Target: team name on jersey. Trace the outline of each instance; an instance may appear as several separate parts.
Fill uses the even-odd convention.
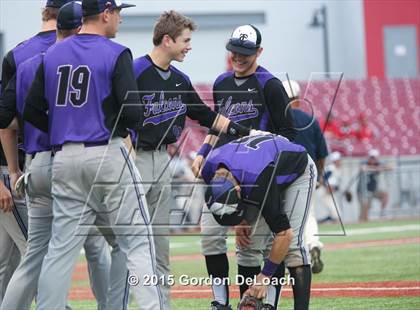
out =
[[[259,115],[258,109],[254,105],[252,100],[235,103],[232,103],[233,97],[229,96],[224,103],[225,97],[217,101],[218,105],[222,108],[220,110],[221,114],[227,117],[231,120],[235,122],[243,121],[243,120],[255,118]]]
[[[181,95],[171,98],[165,99],[165,93],[162,91],[160,94],[158,101],[153,101],[155,97],[156,93],[148,95],[144,95],[142,98],[142,102],[145,106],[145,110],[144,114],[145,118],[143,125],[150,124],[156,125],[186,113],[187,108],[186,104],[182,102],[182,98]]]

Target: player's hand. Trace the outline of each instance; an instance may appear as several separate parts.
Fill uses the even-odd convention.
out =
[[[264,285],[263,283],[267,282],[268,284],[270,278],[260,273],[256,278],[256,282],[243,294],[245,295],[252,296],[259,299],[262,299],[266,297],[268,288],[268,285]]]
[[[236,245],[240,248],[246,248],[251,242],[251,237],[250,239],[251,231],[251,226],[248,224],[246,220],[243,220],[239,225],[235,226],[235,233]]]
[[[12,210],[13,204],[12,196],[9,190],[4,184],[4,183],[0,181],[0,209],[1,209],[5,212],[9,212]]]
[[[19,169],[18,171],[13,173],[9,173],[10,182],[12,191],[16,192],[16,184],[18,180],[22,175],[22,173]],[[21,198],[23,197],[18,197]]]
[[[191,168],[193,172],[195,177],[201,176],[200,175],[200,171],[204,162],[204,157],[201,155],[197,155],[193,162],[192,166]]]

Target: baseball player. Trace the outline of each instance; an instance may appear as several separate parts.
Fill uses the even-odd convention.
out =
[[[27,226],[27,211],[25,203],[23,199],[18,199],[15,194],[12,199],[11,189],[21,174],[21,169],[17,162],[10,163],[8,171],[8,164],[2,147],[0,147],[0,164],[1,168],[0,189],[0,295],[0,305],[2,300],[8,281],[19,260],[19,252],[22,257],[26,249]],[[36,54],[45,50],[55,42],[55,35],[56,19],[59,7],[68,1],[60,0],[48,0],[45,7],[42,12],[42,21],[41,32],[23,42],[7,53],[3,60],[2,67],[2,86],[4,90],[16,72],[16,70],[22,62]],[[1,133],[2,144],[6,141],[14,141],[15,137],[14,133]],[[23,153],[19,161],[21,167],[23,166],[24,156]],[[4,114],[0,112],[0,118],[3,118]],[[19,250],[17,253],[16,246]]]
[[[341,169],[342,165],[341,158],[341,153],[337,151],[330,153],[327,159],[329,163],[325,166],[324,181],[324,189],[321,197],[327,213],[324,218],[322,218],[318,221],[321,223],[325,222],[330,221],[337,223],[339,221],[340,213],[336,206],[335,202],[332,198],[332,194],[337,195],[341,195],[343,194],[347,201],[351,201],[351,193],[347,190],[343,188],[342,183],[342,173]],[[339,197],[335,196],[335,200]]]
[[[113,0],[84,0],[82,4],[83,12],[83,24],[80,33],[57,44],[47,51],[37,73],[25,102],[23,118],[42,130],[49,133],[49,140],[55,154],[52,169],[52,184],[53,210],[52,235],[42,267],[38,285],[37,309],[62,309],[70,286],[72,272],[87,232],[84,226],[98,225],[111,244],[116,242],[127,258],[125,266],[130,272],[130,282],[141,297],[137,304],[139,309],[163,309],[163,303],[159,287],[151,284],[146,280],[156,276],[156,261],[150,222],[139,173],[132,161],[123,139],[127,137],[129,128],[138,129],[141,116],[141,109],[137,92],[128,96],[128,92],[136,89],[131,53],[129,49],[110,40],[116,33],[121,20],[120,10],[134,5],[118,4]],[[125,309],[127,302],[126,298],[111,301],[114,305],[108,304],[108,309]],[[114,268],[121,269],[113,254],[111,269],[111,278]],[[121,287],[128,292],[124,280]],[[126,270],[120,270],[122,275],[126,277]]]
[[[39,275],[43,259],[47,251],[47,247],[51,234],[52,210],[51,187],[51,148],[48,142],[48,135],[40,131],[28,124],[24,124],[24,149],[28,155],[26,162],[26,174],[28,178],[28,208],[29,226],[27,251],[21,263],[15,273],[9,285],[0,309],[29,309],[36,292]],[[98,309],[105,309],[106,304],[109,279],[110,258],[104,237],[91,235],[87,239],[84,246],[87,259],[92,288],[98,302]],[[24,100],[39,65],[42,61],[43,54],[39,54],[22,63],[19,67],[15,76],[9,83],[5,91],[4,101],[0,106],[0,111],[6,110],[10,120],[15,117],[17,112],[22,113]],[[80,3],[71,2],[66,4],[60,9],[57,20],[57,42],[80,31],[82,20],[82,8]],[[9,149],[17,149],[17,145],[11,145],[5,144],[6,155],[10,154]],[[0,122],[0,127],[4,128],[10,124]],[[16,161],[16,158],[7,157],[8,162]]]
[[[389,164],[384,164],[379,161],[380,152],[376,149],[369,150],[367,160],[361,163],[360,171],[359,175],[360,175],[357,186],[357,193],[360,204],[360,208],[359,221],[363,222],[368,221],[369,209],[370,211],[372,200],[375,198],[379,200],[381,204],[381,217],[385,217],[385,212],[389,199],[389,193],[383,188],[381,188],[380,177],[381,172],[389,171],[393,169],[393,166]]]
[[[308,309],[310,294],[311,277],[309,252],[303,241],[303,233],[313,189],[315,185],[316,175],[315,165],[302,146],[290,142],[281,136],[271,135],[259,135],[252,137],[246,137],[233,141],[214,150],[210,153],[202,170],[202,175],[205,182],[210,185],[206,191],[206,204],[217,222],[225,226],[233,226],[240,225],[242,232],[237,237],[237,243],[242,244],[249,236],[249,230],[246,226],[251,224],[255,225],[261,214],[271,231],[275,235],[271,250],[262,270],[257,276],[255,283],[244,293],[260,299],[266,297],[273,274],[281,267],[280,263],[284,261],[290,272],[291,277],[295,279],[293,287],[295,309]],[[264,309],[275,309],[273,304],[265,305]]]
[[[242,25],[234,30],[226,47],[234,70],[221,74],[216,80],[213,87],[213,94],[215,110],[233,121],[246,127],[272,132],[293,139],[295,133],[293,127],[293,119],[287,110],[288,98],[280,80],[256,62],[263,51],[261,45],[262,37],[260,31],[253,25]],[[205,257],[208,274],[214,278],[228,279],[229,267],[226,250],[227,227],[221,227],[208,212],[203,212],[201,220],[202,250]],[[264,220],[261,220],[252,238],[251,242],[237,251],[238,274],[246,278],[251,278],[260,272],[264,253],[269,245],[271,237],[270,231]],[[225,285],[212,285],[214,300],[211,308],[218,309],[230,309],[229,302],[229,287]],[[202,163],[206,154],[200,152],[192,167],[197,172]],[[226,135],[220,135],[216,148],[235,139]],[[249,286],[245,283],[239,286],[241,295],[247,290]],[[270,291],[270,298],[275,305],[276,293]],[[213,131],[206,139],[207,143],[212,140],[211,135],[216,135]],[[225,280],[218,283],[227,283]]]
[[[168,145],[177,141],[181,134],[185,124],[186,116],[199,122],[202,126],[226,133],[236,137],[250,134],[250,130],[229,120],[225,117],[212,111],[208,106],[204,104],[194,89],[188,76],[171,65],[172,61],[182,62],[187,54],[191,49],[191,36],[196,27],[193,21],[177,12],[170,11],[162,14],[154,27],[153,40],[154,46],[150,54],[139,58],[134,61],[134,68],[138,89],[144,109],[143,127],[135,144],[137,149],[136,164],[141,174],[145,185],[146,197],[152,219],[157,256],[158,270],[159,275],[169,275],[169,246],[170,180],[169,157],[166,149]],[[165,298],[165,309],[170,309],[170,293],[169,286],[163,283],[162,287]]]
[[[293,80],[287,80],[282,83],[291,101],[292,112],[295,125],[298,130],[294,142],[303,146],[316,164],[318,175],[317,191],[314,192],[321,197],[323,190],[321,187],[323,183],[322,177],[324,173],[325,160],[328,155],[328,151],[326,142],[318,121],[312,116],[300,110],[300,94],[301,92],[299,84]],[[308,246],[311,254],[312,272],[319,273],[323,270],[324,264],[321,258],[321,252],[323,245],[319,238],[318,225],[313,204],[311,204],[308,216],[304,239]],[[327,193],[331,196],[330,192]]]

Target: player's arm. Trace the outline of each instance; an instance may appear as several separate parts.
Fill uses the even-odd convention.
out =
[[[201,168],[203,167],[204,161],[207,156],[209,153],[214,147],[219,139],[218,136],[209,133],[205,138],[202,145],[200,149],[198,150],[197,155],[192,164],[191,168],[193,172],[195,177],[199,176]]]
[[[203,102],[191,84],[190,85],[189,103],[187,106],[187,116],[193,119],[198,121],[200,125],[211,129],[215,132],[220,132],[238,137],[250,135],[251,131],[250,129],[245,127],[230,120],[224,116],[213,111]]]
[[[16,66],[13,55],[12,51],[9,51],[4,58],[2,64],[2,74],[1,78],[3,87],[4,90],[6,88],[9,82],[15,74],[16,72]]]
[[[37,70],[35,78],[31,86],[25,101],[23,113],[23,120],[27,121],[37,128],[44,132],[48,132],[48,103],[45,98],[44,91],[44,87],[45,83],[44,78],[44,67],[42,62]]]
[[[133,69],[133,62],[131,53],[128,49],[121,53],[118,59],[114,70],[112,82],[113,82],[113,91],[118,102],[116,108],[118,112],[122,108],[121,118],[120,120],[121,124],[124,124],[124,127],[139,130],[142,123],[143,123],[142,119],[143,115],[142,111],[142,107],[140,103],[140,98],[137,89],[137,85]]]
[[[12,209],[13,203],[12,196],[9,190],[5,185],[1,179],[0,182],[0,209],[1,209],[5,212],[10,212]]]
[[[315,119],[313,124],[315,131],[315,135],[316,155],[316,159],[315,163],[317,168],[318,176],[318,182],[319,184],[323,184],[323,179],[325,163],[325,160],[328,155],[328,150],[326,141],[321,129],[318,121]]]
[[[261,214],[265,220],[270,229],[275,235],[270,253],[261,272],[256,279],[256,283],[262,283],[264,278],[270,278],[276,271],[278,266],[284,259],[288,252],[293,236],[293,232],[286,214],[283,211],[283,207],[285,196],[279,193],[277,185],[272,177],[273,169],[266,169],[260,176],[250,194],[247,204],[259,205],[262,210]],[[246,294],[259,298],[264,298],[266,294],[268,286],[264,285],[252,285]]]
[[[18,128],[6,128],[11,125],[17,114],[16,107],[16,73],[9,82],[4,92],[3,99],[0,103],[0,138],[8,166],[12,189],[15,189],[15,184],[22,173],[20,170],[18,160]]]
[[[3,149],[6,159],[10,178],[11,188],[15,190],[16,182],[22,174],[22,173],[19,167],[18,152],[18,138],[17,131],[12,129],[6,128],[8,129],[0,129],[0,138]]]
[[[17,113],[16,110],[16,74],[10,80],[3,92],[3,97],[0,101],[0,128],[3,129],[7,128],[10,125]]]
[[[291,108],[288,108],[289,100],[286,92],[280,80],[276,79],[270,79],[266,84],[264,88],[264,96],[270,119],[273,132],[280,135],[285,137],[291,141],[293,141],[296,134],[296,129],[294,128],[293,117],[291,112]]]

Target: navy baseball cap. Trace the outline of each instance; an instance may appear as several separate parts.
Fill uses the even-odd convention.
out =
[[[46,5],[46,7],[59,8],[60,8],[67,3],[74,1],[75,0],[47,0]]]
[[[121,3],[123,2],[116,0],[83,0],[82,2],[83,12],[83,16],[87,16],[96,15],[101,13],[107,9],[120,9],[132,7],[136,6],[132,4]]]
[[[205,194],[205,199],[207,206],[218,223],[223,226],[233,226],[238,225],[242,221],[244,213],[239,204],[239,199],[233,182],[227,178],[223,177],[216,177],[211,180]]]
[[[68,3],[61,7],[58,14],[57,21],[57,29],[62,30],[68,30],[75,29],[82,25],[82,16],[83,18],[82,10],[82,6],[80,1],[74,1],[69,3]]]
[[[252,25],[243,25],[236,28],[233,32],[226,46],[226,49],[232,52],[248,56],[256,54],[261,43],[262,39],[260,31],[256,27]]]

